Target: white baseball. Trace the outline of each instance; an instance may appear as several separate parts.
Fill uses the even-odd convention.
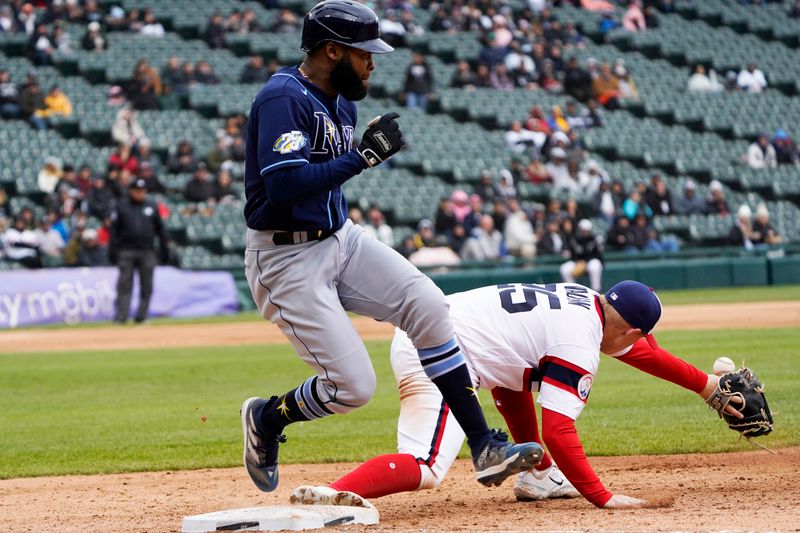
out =
[[[718,357],[714,362],[713,366],[713,370],[714,374],[719,376],[736,370],[736,365],[730,358],[726,357]]]

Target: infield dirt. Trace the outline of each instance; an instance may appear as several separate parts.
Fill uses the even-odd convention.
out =
[[[381,525],[369,528],[342,528],[346,531],[527,531],[531,530],[634,531],[652,530],[713,531],[800,531],[800,447],[779,449],[775,455],[757,450],[734,453],[669,456],[592,457],[591,462],[610,490],[661,502],[661,507],[636,510],[600,511],[581,498],[520,504],[513,499],[511,480],[498,488],[486,489],[475,483],[470,462],[459,460],[438,490],[394,495],[373,501],[381,512]],[[0,480],[0,531],[59,531],[80,532],[139,531],[158,532],[179,531],[183,516],[231,508],[285,504],[294,485],[328,483],[357,465],[348,464],[283,465],[281,470],[282,484],[275,493],[265,494],[256,490],[242,468],[189,471]],[[65,350],[110,349],[284,342],[284,338],[275,327],[261,322],[15,331],[2,333],[1,352]],[[800,302],[771,302],[767,303],[668,306],[659,329],[688,329],[782,327],[800,327]],[[392,327],[358,318],[355,322],[364,339],[390,338]]]
[[[583,530],[780,531],[798,531],[800,521],[800,447],[780,449],[774,456],[761,451],[709,455],[600,457],[590,459],[597,472],[612,491],[673,502],[662,508],[611,511],[596,509],[582,498],[528,503],[516,502],[511,491],[513,484],[510,480],[499,488],[486,489],[475,482],[470,462],[459,459],[439,490],[393,495],[373,501],[381,513],[381,525],[370,528],[342,528],[346,531],[474,531]],[[284,465],[281,472],[282,483],[275,493],[262,494],[252,485],[243,468],[111,475],[16,479],[0,481],[0,507],[3,531],[63,531],[78,532],[141,531],[156,532],[179,531],[183,516],[233,508],[286,504],[293,487],[302,484],[321,484],[332,481],[356,465],[352,464]]]

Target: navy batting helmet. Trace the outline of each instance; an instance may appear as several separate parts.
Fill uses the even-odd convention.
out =
[[[373,10],[366,6],[355,1],[347,0],[327,0],[318,4],[307,13],[304,19],[301,48],[305,52],[309,52],[326,41],[331,41],[369,52],[378,54],[390,52],[394,49],[380,38],[379,19]]]

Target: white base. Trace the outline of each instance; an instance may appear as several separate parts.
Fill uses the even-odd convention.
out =
[[[353,524],[366,525],[374,525],[379,523],[379,512],[373,508],[315,505],[291,505],[236,509],[183,517],[182,533],[201,533],[221,531],[269,531],[290,530],[295,531]]]

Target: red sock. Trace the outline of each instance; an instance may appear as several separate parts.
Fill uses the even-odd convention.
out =
[[[421,479],[421,473],[420,468],[415,457],[409,454],[388,454],[375,457],[367,461],[329,486],[337,490],[353,492],[365,498],[376,498],[395,493],[416,490],[419,486]]]
[[[505,420],[513,439],[517,443],[534,442],[544,446],[538,430],[538,424],[532,394],[525,391],[513,391],[503,388],[494,388],[492,392],[496,407]],[[553,465],[550,457],[546,452],[541,462],[534,469],[542,471]]]

